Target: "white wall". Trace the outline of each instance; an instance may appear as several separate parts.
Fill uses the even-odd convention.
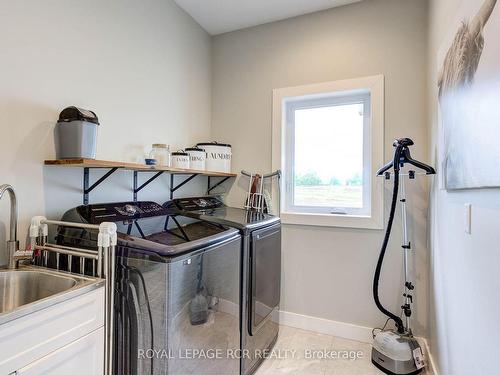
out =
[[[392,154],[392,139],[405,136],[413,138],[416,143],[414,156],[423,160],[427,158],[426,99],[426,51],[427,2],[420,0],[373,0],[326,11],[216,36],[213,41],[213,92],[212,137],[232,144],[234,153],[233,169],[266,172],[271,170],[271,123],[272,89],[303,84],[380,74],[384,74],[386,79],[385,112],[385,155],[388,160]],[[283,231],[283,272],[282,309],[291,312],[372,327],[379,325],[385,320],[375,307],[371,293],[373,274],[383,233],[379,231],[285,225]],[[412,237],[417,260],[416,271],[417,284],[416,327],[418,332],[425,333],[427,309],[427,254],[426,243],[427,191],[425,181],[412,184],[410,206],[412,214],[410,222]],[[402,281],[400,274],[401,267],[400,226],[398,220],[383,273],[381,295],[383,300],[395,310],[399,311]],[[243,200],[243,188],[233,188],[228,199],[230,203],[241,207]]]
[[[497,230],[500,226],[500,189],[489,189],[448,192],[441,190],[436,183],[432,191],[432,229],[430,272],[430,338],[431,350],[441,375],[499,374],[500,362],[499,350],[500,344],[500,301],[498,297],[500,286],[499,272],[500,258],[500,249]],[[456,30],[458,26],[457,12],[462,4],[462,0],[432,0],[429,9],[429,71],[430,131],[431,159],[437,160],[439,144],[438,140],[437,75],[439,48],[446,39],[451,30]],[[464,230],[464,203],[472,203],[472,232],[469,236]],[[490,32],[488,27],[484,34],[488,44],[493,47],[498,46],[498,36]],[[500,9],[498,3],[491,20],[500,20]]]
[[[27,222],[31,216],[44,213],[55,218],[67,209],[81,203],[82,170],[65,170],[42,166],[43,159],[54,158],[53,130],[59,111],[70,104],[93,110],[98,114],[100,122],[97,158],[133,161],[143,158],[143,149],[156,142],[167,143],[175,148],[183,147],[208,138],[210,133],[211,99],[210,36],[171,0],[86,0],[9,1],[0,0],[0,127],[1,133],[0,161],[0,183],[11,183],[17,190],[20,209],[20,236],[25,237]],[[131,199],[132,174],[118,171],[111,182],[96,189],[91,201]],[[2,256],[8,215],[7,199],[3,199],[0,206],[0,250]],[[142,194],[141,198],[167,199],[166,176],[152,187],[156,193]]]

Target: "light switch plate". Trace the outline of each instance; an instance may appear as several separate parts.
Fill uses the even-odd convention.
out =
[[[471,211],[472,205],[469,203],[468,203],[464,205],[464,227],[465,233],[470,234],[471,234],[471,218],[472,220]]]

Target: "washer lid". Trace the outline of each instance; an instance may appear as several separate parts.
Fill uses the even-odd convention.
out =
[[[225,228],[217,227],[210,223],[204,222],[199,222],[183,226],[183,231],[188,235],[189,240],[182,238],[183,234],[176,229],[172,229],[168,231],[161,231],[147,235],[143,238],[136,235],[128,235],[123,232],[119,233],[119,241],[121,246],[132,248],[136,251],[149,253],[153,253],[165,258],[172,258],[199,250],[208,248],[239,238],[240,236],[237,230],[233,228]]]
[[[237,229],[232,228],[213,223],[196,220],[174,213],[170,213],[160,205],[154,202],[146,201],[138,202],[120,202],[85,205],[74,208],[65,213],[61,221],[92,223],[90,224],[99,224],[105,221],[115,222],[117,226],[119,247],[133,248],[140,253],[156,254],[162,257],[170,258],[231,240],[240,235]],[[80,246],[82,241],[90,242],[90,246],[94,246],[97,239],[97,231],[89,231],[81,229],[61,226],[58,231],[58,237],[61,243],[72,246]]]
[[[279,217],[255,211],[238,208],[228,207],[217,197],[211,196],[201,197],[179,198],[164,203],[163,207],[170,213],[178,213],[182,215],[232,227],[243,231],[247,231],[272,225],[281,221]]]
[[[232,227],[244,231],[248,231],[269,226],[280,222],[280,217],[275,216],[254,211],[250,211],[243,209],[223,206],[218,208],[194,211],[184,211],[181,213],[185,216],[192,217],[207,221]]]
[[[280,218],[279,217],[254,211],[230,207],[223,207],[217,209],[205,211],[201,218],[210,221],[228,225],[240,229],[251,229],[265,227],[280,222]]]

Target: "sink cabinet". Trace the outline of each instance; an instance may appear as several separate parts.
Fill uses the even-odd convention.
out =
[[[0,325],[0,374],[39,375],[59,375],[102,374],[104,357],[104,287],[100,287],[86,293],[13,320]]]
[[[55,351],[15,372],[16,375],[43,375],[47,374],[54,375],[78,375],[103,374],[104,369],[103,365],[104,357],[104,344],[103,340],[104,334],[104,328],[102,327],[87,335]]]

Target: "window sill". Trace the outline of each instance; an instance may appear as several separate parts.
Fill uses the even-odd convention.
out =
[[[339,215],[337,214],[317,214],[301,213],[281,212],[281,222],[284,224],[332,227],[351,228],[364,229],[383,230],[383,225],[382,218],[378,219],[372,216]]]

